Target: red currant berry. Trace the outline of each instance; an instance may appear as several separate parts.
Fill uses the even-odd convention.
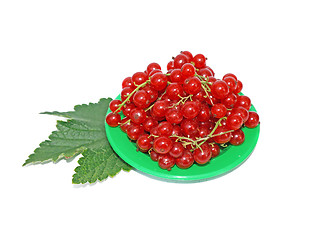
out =
[[[124,102],[128,97],[134,90],[134,89],[130,87],[126,87],[122,89],[121,94],[121,101]],[[131,102],[132,102],[133,98],[133,94],[128,101]]]
[[[188,62],[191,62],[193,58],[193,55],[188,51],[181,51],[181,54],[187,55],[185,56],[188,58]]]
[[[216,118],[221,118],[225,116],[227,112],[227,109],[225,105],[221,103],[217,103],[212,106],[211,111],[212,115]]]
[[[201,88],[201,83],[198,77],[190,77],[192,78],[187,78],[184,82],[183,86],[184,90],[186,93],[194,95],[200,92]]]
[[[160,91],[166,88],[168,79],[167,80],[167,76],[162,73],[156,73],[152,76],[151,76],[150,80],[151,85],[155,90]]]
[[[184,54],[178,54],[174,59],[174,67],[178,69],[182,69],[181,68],[184,64],[188,62],[188,57]]]
[[[185,149],[182,144],[178,142],[174,142],[173,145],[173,146],[169,152],[169,155],[175,158],[177,158],[181,157]]]
[[[233,93],[229,93],[226,98],[222,99],[221,102],[222,103],[228,108],[233,108],[235,103],[236,103],[237,99],[237,96]]]
[[[111,113],[113,112],[109,113],[106,117],[106,122],[109,126],[114,127],[118,126],[121,120],[121,116],[117,113]]]
[[[213,77],[212,72],[207,68],[201,68],[203,69],[199,69],[198,74],[199,75],[206,79],[208,77]]]
[[[134,109],[130,112],[130,116],[129,116],[132,122],[136,123],[137,124],[143,123],[146,119],[146,112],[142,109],[134,108],[136,109]]]
[[[186,136],[196,136],[198,133],[198,124],[197,122],[192,120],[193,119],[183,119],[180,124],[182,133]]]
[[[130,77],[125,78],[122,82],[122,89],[126,87],[133,87],[134,86],[132,80],[132,78]]]
[[[120,129],[124,132],[126,133],[128,127],[131,125],[131,121],[128,121],[131,119],[128,117],[124,117],[120,122]]]
[[[213,77],[214,75],[215,77],[215,73],[211,67],[207,66],[205,68],[209,69],[211,72]]]
[[[153,150],[149,152],[150,156],[150,158],[154,161],[158,161],[159,155],[158,153],[157,153]]]
[[[175,136],[181,136],[182,135],[181,128],[179,125],[175,125],[173,126],[172,137]],[[174,139],[176,139],[175,137]]]
[[[154,116],[159,117],[164,117],[168,108],[169,104],[166,100],[155,101],[153,108],[152,106],[152,112]]]
[[[199,114],[197,116],[198,121],[203,122],[205,122],[209,120],[211,115],[210,113],[210,109],[208,105],[206,104],[201,104],[201,106]]]
[[[152,71],[156,69],[159,70],[161,70],[161,66],[157,63],[150,63],[147,67],[147,72],[148,74]]]
[[[170,74],[170,78],[171,82],[173,82],[182,83],[183,81],[182,74],[180,70],[181,69],[174,69]]]
[[[140,136],[139,137],[136,142],[137,146],[137,147],[141,150],[139,151],[146,152],[152,147],[152,140],[149,136],[148,134],[143,134]]]
[[[224,75],[222,79],[224,80],[224,79],[228,77],[231,78],[232,78],[236,81],[237,81],[237,77],[233,74],[232,73],[228,73]]]
[[[183,88],[180,84],[176,83],[172,83],[168,85],[166,89],[166,93],[169,98],[169,99],[174,100],[179,100],[180,98],[183,94]]]
[[[158,121],[157,121],[151,117],[147,117],[145,121],[142,123],[144,124],[142,124],[145,131],[150,132],[152,128],[157,127],[158,125]]]
[[[160,122],[158,126],[158,131],[161,136],[170,136],[172,134],[173,128],[172,124],[167,121],[162,121],[164,122]]]
[[[225,126],[221,125],[223,126],[218,126],[214,133],[216,136],[213,137],[213,139],[216,143],[221,144],[229,142],[230,138],[231,140],[232,135],[230,131],[231,130],[226,127],[228,126]]]
[[[212,156],[211,148],[210,147],[208,143],[205,143],[201,145],[200,148],[196,148],[193,153],[193,157],[195,161],[199,164],[205,164],[209,162]]]
[[[236,87],[236,88],[233,93],[237,94],[240,93],[243,87],[243,85],[241,81],[237,80]]]
[[[123,109],[123,114],[128,117],[130,116],[130,112],[137,107],[132,103],[129,103],[125,105]]]
[[[184,169],[186,169],[192,166],[194,162],[194,159],[192,153],[188,150],[184,150],[182,156],[176,159],[176,164],[179,168]]]
[[[181,71],[182,74],[185,78],[192,77],[194,76],[196,71],[194,66],[192,66],[194,65],[190,63],[186,63],[182,66]]]
[[[162,169],[166,169],[166,170],[170,171],[171,169],[175,164],[175,159],[171,156],[167,154],[163,154],[159,156],[158,160],[158,164]]]
[[[149,105],[150,101],[149,96],[145,90],[140,90],[136,92],[133,96],[133,103],[137,106],[135,107],[142,108],[147,108]]]
[[[184,117],[188,119],[192,119],[196,117],[199,113],[201,109],[201,108],[197,102],[198,101],[188,101],[183,105],[181,110]]]
[[[167,110],[165,116],[167,121],[173,124],[178,124],[182,121],[183,117],[183,116],[182,112],[179,109],[171,108]]]
[[[153,147],[154,151],[160,154],[164,154],[168,153],[171,149],[173,145],[173,144],[170,138],[168,137],[162,136],[160,137],[159,137],[154,140]]]
[[[137,124],[133,123],[127,128],[127,132],[126,132],[128,137],[132,140],[134,140],[134,141],[138,139],[140,135],[141,135],[145,132],[144,131],[143,127]]]
[[[174,61],[170,61],[169,63],[168,61],[167,68],[168,71],[174,69],[175,68],[174,65]]]
[[[249,110],[251,106],[251,101],[249,97],[247,96],[241,95],[243,96],[239,96],[238,95],[237,100],[234,106],[236,107],[240,106],[246,108],[244,109]]]
[[[229,76],[223,79],[223,82],[224,80],[227,84],[229,88],[229,92],[232,93],[235,91],[236,91],[237,84],[237,80],[235,80],[235,78]]]
[[[244,124],[247,120],[249,116],[249,112],[243,107],[239,107],[241,106],[237,107],[234,107],[231,111],[231,115],[235,115],[233,114],[240,115],[243,119]]]
[[[195,55],[192,61],[194,62],[195,66],[195,67],[200,69],[205,67],[206,65],[206,59],[204,55],[202,54],[199,54]]]
[[[154,89],[149,85],[147,85],[141,89],[145,91],[146,91],[147,95],[148,93],[149,103],[152,103],[156,101],[158,97],[158,91]]]
[[[229,142],[233,145],[240,145],[244,142],[245,138],[245,134],[244,133],[241,129],[238,129],[233,132],[232,133],[232,137]]]
[[[229,88],[226,82],[225,82],[221,80],[216,80],[211,86],[211,92],[215,98],[219,99],[223,99],[223,98],[227,97],[227,96],[229,92]]]
[[[213,158],[219,155],[220,153],[220,148],[217,144],[213,144],[210,146],[212,154],[212,158]]]
[[[255,112],[251,111],[250,110],[248,119],[245,123],[245,126],[249,128],[255,128],[259,123],[259,115]]]
[[[241,127],[243,123],[243,119],[240,115],[234,114],[232,116],[232,114],[228,116],[226,121],[227,123],[227,127],[232,130],[236,130],[240,128]]]
[[[115,112],[119,107],[119,106],[122,102],[120,100],[116,99],[114,100],[113,100],[109,103],[109,107],[112,112]],[[120,112],[122,110],[120,109],[116,112]]]
[[[139,85],[147,81],[148,80],[147,75],[146,73],[142,72],[135,72],[137,73],[133,74],[132,79],[132,83],[133,81],[134,85]]]
[[[162,71],[158,69],[155,69],[151,71],[148,75],[148,77],[150,77],[154,75],[156,73],[162,73]]]

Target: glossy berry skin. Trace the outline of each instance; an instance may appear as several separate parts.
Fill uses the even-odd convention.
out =
[[[124,102],[127,98],[134,90],[135,89],[130,87],[126,87],[122,89],[121,94],[121,101]],[[133,94],[129,99],[128,101],[131,102],[133,99]]]
[[[138,138],[136,143],[138,148],[143,152],[147,152],[152,146],[152,141],[148,134],[144,134],[140,136],[138,137],[140,138]]]
[[[174,61],[170,61],[169,63],[168,61],[167,68],[168,71],[174,69]]]
[[[181,84],[176,83],[172,83],[168,85],[166,89],[166,93],[169,98],[169,99],[174,100],[179,100],[181,95],[183,95],[183,88]]]
[[[225,79],[229,77],[229,78],[233,78],[236,82],[237,81],[237,77],[233,74],[232,73],[228,73],[224,75],[222,79],[224,80]]]
[[[173,124],[178,124],[182,121],[183,117],[183,116],[182,112],[179,109],[171,108],[167,110],[165,116],[168,122],[172,123]]]
[[[109,113],[106,117],[106,122],[109,126],[113,127],[117,127],[119,124],[121,120],[121,116],[117,113],[111,113],[113,112]]]
[[[224,99],[229,93],[229,88],[226,82],[225,82],[221,80],[218,80],[212,84],[211,87],[211,92],[215,98],[220,99]]]
[[[195,55],[192,61],[194,62],[196,68],[204,68],[206,65],[206,59],[204,55],[202,54],[199,54]]]
[[[226,132],[231,130],[225,126],[218,126],[214,133],[215,134],[218,136],[214,136],[213,139],[216,143],[221,144],[229,142],[232,136],[231,132]]]
[[[236,87],[236,89],[232,92],[236,94],[240,93],[243,87],[243,85],[241,81],[237,80]]]
[[[182,79],[182,74],[180,70],[181,69],[174,69],[172,72],[171,70],[170,77],[171,82],[176,83],[174,82],[178,83],[182,83],[184,79],[183,77]]]
[[[251,106],[251,101],[249,97],[248,96],[240,95],[242,96],[238,96],[237,99],[237,100],[234,106],[236,107],[240,106],[246,108],[244,109],[249,110]]]
[[[134,86],[132,80],[132,78],[130,77],[125,78],[122,82],[122,89],[126,87],[133,87]]]
[[[155,69],[160,70],[161,70],[161,66],[157,63],[150,63],[147,67],[147,72],[148,74],[154,70],[157,70]]]
[[[199,112],[197,116],[198,121],[203,122],[209,121],[210,117],[211,117],[210,110],[210,109],[207,104],[201,104],[201,107]]]
[[[220,153],[220,148],[217,144],[213,144],[210,146],[212,154],[212,158],[217,157]]]
[[[222,103],[228,108],[233,108],[235,103],[236,103],[237,99],[237,96],[233,93],[229,93],[226,98],[222,99],[221,102]]]
[[[192,65],[194,64],[192,64],[188,62],[189,63],[186,63],[182,66],[181,71],[182,74],[185,78],[192,77],[194,76],[196,71],[194,66]]]
[[[227,109],[225,105],[221,103],[217,103],[212,106],[211,111],[212,115],[216,118],[221,118],[225,116],[227,112]]]
[[[194,159],[197,163],[202,165],[208,163],[210,160],[212,156],[211,148],[210,148],[209,144],[205,143],[201,145],[200,148],[196,148],[193,153],[193,157]]]
[[[192,153],[188,150],[184,150],[182,156],[178,158],[174,161],[177,161],[175,162],[178,167],[182,169],[186,169],[192,166],[194,162],[194,159]]]
[[[183,87],[184,91],[188,94],[190,94],[194,95],[200,92],[201,88],[201,83],[198,77],[190,77],[192,78],[187,78],[184,82]]]
[[[142,109],[137,108],[133,109],[130,113],[130,116],[129,116],[132,122],[138,124],[139,124],[143,123],[146,119],[146,112]]]
[[[158,127],[158,131],[161,136],[170,136],[172,134],[173,128],[172,124],[167,121],[163,121],[159,123]]]
[[[178,142],[175,142],[174,141],[173,146],[169,152],[169,155],[175,158],[178,158],[182,156],[185,149],[182,144]]]
[[[160,154],[165,154],[169,152],[173,146],[172,141],[169,137],[162,136],[160,137],[159,137],[154,140],[153,147],[154,151]]]
[[[237,84],[237,80],[234,78],[230,76],[228,76],[222,80],[225,81],[227,84],[229,88],[229,92],[232,93],[235,91],[236,91]]]
[[[199,69],[198,74],[199,75],[206,79],[206,78],[211,77],[213,77],[213,75],[211,71],[207,68],[201,68],[203,69]]]
[[[255,128],[259,123],[259,116],[256,112],[252,111],[251,112],[250,110],[248,119],[245,123],[245,126],[249,128]]]
[[[132,80],[134,87],[135,85],[139,85],[147,81],[148,80],[147,75],[146,73],[142,72],[136,72],[134,75],[133,73]]]
[[[158,161],[158,166],[159,164],[160,168],[165,169],[169,171],[170,171],[173,166],[175,165],[175,159],[171,156],[168,154],[163,154],[159,156]]]
[[[198,124],[197,122],[192,120],[193,119],[183,119],[181,123],[180,124],[182,133],[186,136],[196,136],[198,133]]]
[[[121,100],[116,99],[112,100],[109,104],[109,107],[112,112],[115,112],[119,107],[119,105],[123,102],[119,101]],[[122,110],[120,109],[116,112],[120,112]]]
[[[145,90],[140,90],[136,92],[133,96],[133,103],[137,106],[135,107],[142,108],[147,108],[149,106],[150,100],[149,96]]]
[[[168,108],[169,103],[165,100],[163,100],[155,102],[153,108],[152,106],[152,111],[155,116],[158,117],[164,117]]]
[[[192,52],[186,51],[182,51],[179,53],[186,55],[187,58],[189,63],[192,61],[193,57],[194,56],[190,53]]]
[[[236,130],[240,128],[242,126],[243,122],[243,118],[239,115],[235,114],[232,114],[228,116],[226,121],[227,125],[228,128],[232,130]]]
[[[243,119],[244,124],[247,120],[249,116],[249,112],[243,107],[239,106],[240,107],[234,107],[231,111],[231,115],[232,115],[236,114],[241,116]]]
[[[201,108],[200,107],[196,101],[188,101],[182,106],[181,111],[184,117],[188,119],[192,119],[196,117],[199,113]]]
[[[122,111],[125,116],[128,117],[130,116],[130,112],[137,107],[132,103],[129,103],[124,106],[123,107],[123,111]]]
[[[245,139],[245,135],[243,131],[240,129],[238,129],[233,132],[232,133],[232,137],[229,142],[233,145],[238,146],[236,145],[241,145],[243,143]]]
[[[188,57],[186,55],[182,54],[178,54],[174,59],[174,67],[178,69],[182,69],[181,68],[184,64],[188,62]]]
[[[167,86],[167,80],[168,82],[167,76],[162,73],[158,73],[160,72],[156,73],[152,76],[151,76],[150,80],[151,85],[155,90],[160,91],[166,88]]]
[[[144,133],[144,131],[143,127],[137,124],[134,123],[132,124],[127,128],[127,132],[126,132],[128,137],[132,140],[136,141],[139,137],[140,136]]]
[[[142,123],[144,124],[142,124],[145,131],[150,132],[152,129],[153,128],[158,126],[158,121],[157,121],[151,117],[147,117],[145,121]]]
[[[150,156],[150,158],[154,161],[158,161],[159,155],[158,153],[157,153],[153,150],[149,152]]]
[[[131,121],[127,121],[131,118],[127,117],[125,117],[120,121],[119,125],[121,130],[126,133],[126,132],[128,128],[131,124]]]
[[[149,85],[147,85],[141,89],[144,90],[148,95],[148,99],[149,103],[152,103],[156,101],[158,97],[158,91],[154,89]]]

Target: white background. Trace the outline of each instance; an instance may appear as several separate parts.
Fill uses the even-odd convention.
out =
[[[21,1],[0,1],[0,24],[1,136],[1,162],[0,173],[1,183],[0,212],[1,224],[0,239],[216,239],[322,239],[322,210],[321,184],[322,180],[321,133],[321,28],[322,16],[318,1],[165,1],[68,1]],[[169,183],[149,178],[134,171],[120,173],[114,178],[88,186],[74,186],[71,181],[77,161],[22,167],[23,163],[41,141],[45,140],[55,128],[56,117],[37,114],[44,111],[69,111],[77,104],[95,102],[104,97],[114,97],[121,91],[121,81],[135,72],[144,70],[149,62],[158,62],[165,70],[167,62],[182,50],[188,50],[194,54],[203,53],[209,58],[208,63],[215,71],[218,79],[228,72],[235,73],[244,84],[243,92],[251,98],[261,117],[261,131],[257,148],[244,165],[226,176],[203,183],[185,184]]]

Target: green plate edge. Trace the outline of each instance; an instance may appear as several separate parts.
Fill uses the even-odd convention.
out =
[[[137,151],[136,143],[129,140],[126,134],[118,127],[110,127],[105,121],[105,126],[107,138],[114,151],[127,163],[137,170],[153,178],[159,178],[172,181],[187,182],[201,181],[216,178],[224,175],[232,171],[246,161],[253,151],[258,141],[260,130],[260,124],[255,128],[242,127],[245,135],[245,140],[243,144],[236,146],[231,145],[222,151],[221,151],[220,155],[214,158],[208,163],[204,165],[193,164],[193,166],[187,169],[181,169],[176,166],[173,167],[171,171],[165,170],[159,167],[157,162],[151,160],[148,154]],[[255,107],[252,104],[250,111],[256,111]],[[107,114],[111,112],[108,108]],[[119,96],[115,99],[120,99],[120,94]],[[125,116],[121,114],[122,119]]]

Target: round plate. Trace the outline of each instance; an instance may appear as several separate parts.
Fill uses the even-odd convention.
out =
[[[152,177],[160,178],[165,180],[176,181],[198,181],[205,180],[221,176],[232,171],[240,165],[250,156],[254,149],[258,140],[260,129],[260,125],[253,129],[245,127],[242,129],[245,135],[245,139],[244,143],[238,146],[229,145],[228,147],[221,151],[220,155],[214,158],[208,163],[204,165],[193,164],[189,169],[181,169],[175,166],[169,171],[160,168],[157,162],[151,160],[148,154],[137,151],[136,143],[129,140],[126,133],[125,133],[118,127],[110,127],[105,123],[106,133],[109,142],[113,149],[123,160],[136,169]],[[250,111],[257,111],[252,105]],[[109,109],[106,114],[111,112]],[[122,119],[125,116],[121,114]],[[120,99],[119,95],[116,99]]]

